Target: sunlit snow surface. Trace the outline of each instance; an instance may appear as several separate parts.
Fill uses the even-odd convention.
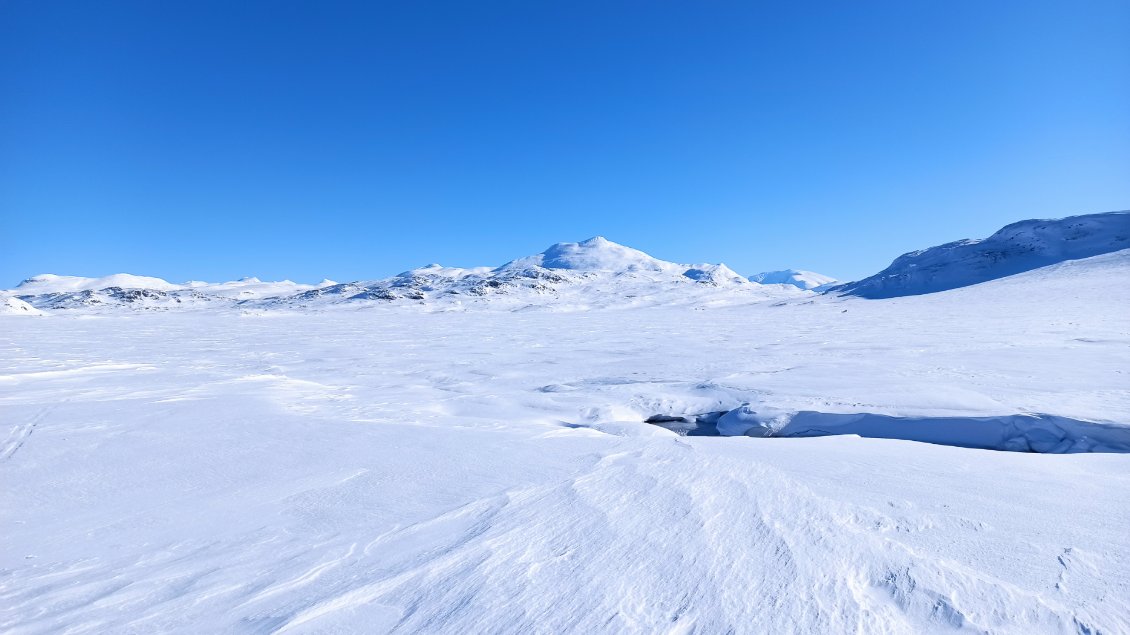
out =
[[[432,312],[413,306],[347,306],[318,311],[207,311],[0,316],[0,414],[7,436],[0,450],[0,630],[12,633],[287,632],[553,633],[1130,632],[1130,454],[1030,454],[845,436],[814,438],[683,437],[642,421],[649,416],[730,410],[745,403],[778,411],[967,418],[1037,413],[1116,426],[1130,422],[1130,252],[1119,252],[942,293],[880,301],[809,295],[704,309],[689,305],[573,312],[484,310]]]

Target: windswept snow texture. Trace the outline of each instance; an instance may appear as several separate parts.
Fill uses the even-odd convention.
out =
[[[802,289],[811,290],[826,286],[836,282],[835,278],[808,271],[788,269],[787,270],[764,272],[750,276],[750,281],[762,284],[785,284],[795,286]]]
[[[886,298],[930,293],[967,286],[1012,275],[1067,260],[1079,259],[1130,248],[1130,211],[1077,216],[1054,220],[1026,220],[1008,225],[985,239],[958,241],[902,255],[883,271],[862,280],[835,287],[830,290],[867,298]]]
[[[1017,633],[1130,633],[1130,454],[1000,452],[858,436],[713,439],[678,435],[643,420],[747,409],[781,414],[820,413],[834,423],[871,418],[881,426],[929,420],[1075,422],[1116,427],[1130,421],[1130,249],[941,293],[876,301],[806,292],[735,304],[681,304],[567,313],[517,310],[443,311],[410,302],[341,303],[322,310],[254,310],[217,303],[215,311],[59,311],[46,318],[0,317],[0,631],[7,633]],[[619,276],[530,265],[518,268],[613,285]],[[418,270],[409,277],[437,281],[485,274]],[[652,270],[631,275],[681,277],[683,273]]]

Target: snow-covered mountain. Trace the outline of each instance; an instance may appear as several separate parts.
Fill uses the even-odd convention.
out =
[[[558,243],[538,254],[517,259],[499,267],[496,271],[519,270],[529,270],[533,268],[558,269],[584,271],[627,272],[641,271],[681,273],[689,267],[657,259],[641,251],[612,242],[599,235],[578,243]]]
[[[802,270],[786,269],[786,270],[763,272],[750,276],[749,280],[761,284],[786,284],[807,290],[815,289],[836,282],[836,279],[825,275],[809,271]]]
[[[170,283],[160,278],[133,275],[122,273],[97,278],[43,274],[31,277],[21,282],[15,290],[16,293],[34,295],[55,294],[99,290],[111,288],[142,289],[157,291],[170,291],[182,288],[182,286]]]
[[[537,254],[516,259],[495,268],[450,268],[435,264],[405,272],[388,279],[331,286],[272,301],[272,305],[308,306],[356,303],[360,301],[415,302],[442,309],[472,306],[487,306],[512,310],[542,309],[569,310],[618,306],[652,306],[662,304],[702,304],[737,303],[787,297],[796,294],[751,283],[723,264],[683,264],[665,261],[598,236],[576,243],[558,243]]]
[[[1084,215],[1051,220],[1026,220],[1008,225],[987,238],[961,240],[905,254],[895,259],[889,267],[870,277],[835,287],[830,290],[861,297],[877,299],[929,293],[968,286],[1069,260],[1080,259],[1130,248],[1130,210],[1107,213]]]
[[[423,305],[427,310],[454,310],[477,307],[511,310],[580,310],[594,308],[670,305],[715,306],[784,299],[827,291],[869,298],[884,298],[921,294],[967,286],[1062,262],[1130,248],[1130,212],[1116,212],[1049,220],[1027,220],[1009,225],[985,239],[954,242],[902,255],[886,269],[863,280],[837,285],[833,278],[805,270],[769,271],[745,278],[723,264],[684,264],[666,261],[598,236],[577,243],[558,243],[537,254],[516,259],[497,267],[456,268],[432,264],[383,279],[338,283],[328,280],[310,286],[289,281],[265,282],[253,277],[224,283],[187,282],[180,285],[156,278],[123,274],[92,278],[44,274],[25,280],[9,294],[39,310],[84,309],[89,310],[198,308],[301,309],[393,304]]]
[[[300,308],[360,305],[367,303],[422,303],[437,310],[484,305],[511,310],[546,308],[573,310],[598,307],[673,304],[729,304],[796,296],[794,291],[754,284],[723,264],[683,264],[665,261],[598,236],[578,243],[558,243],[540,253],[510,261],[499,267],[454,268],[431,264],[384,279],[339,284],[328,280],[316,285],[300,285],[289,281],[264,283],[254,278],[219,284],[192,282],[177,285],[160,279],[120,274],[103,278],[88,278],[42,275],[24,281],[12,293],[39,308],[49,310],[82,308],[109,309],[123,307],[160,309],[193,307]]]

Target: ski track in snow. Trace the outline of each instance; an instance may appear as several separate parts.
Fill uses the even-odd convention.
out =
[[[1064,265],[943,294],[881,301],[828,298],[697,311],[678,307],[632,312],[427,314],[396,308],[256,317],[173,313],[108,316],[97,319],[0,318],[0,420],[10,429],[0,460],[0,630],[9,633],[277,633],[390,632],[415,633],[1130,632],[1130,454],[1022,454],[843,436],[805,439],[685,438],[641,421],[652,415],[715,412],[749,404],[793,412],[868,413],[896,417],[985,417],[1037,412],[1098,423],[1130,421],[1130,327],[1125,316],[1130,290],[1108,282],[1126,268],[1114,257]]]
[[[49,408],[44,408],[34,415],[31,420],[24,424],[13,425],[8,437],[0,448],[0,460],[9,460],[20,449],[34,431],[35,428],[38,424],[48,412]]]

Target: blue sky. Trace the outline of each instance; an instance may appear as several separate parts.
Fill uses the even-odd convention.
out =
[[[174,279],[224,280],[250,275],[306,281],[381,277],[433,261],[456,266],[494,264],[597,233],[671,261],[724,261],[743,274],[791,266],[851,279],[873,273],[902,252],[960,238],[984,236],[1012,220],[1130,209],[1130,2],[1118,1],[650,2],[208,2],[81,2],[21,0],[0,5],[0,287],[37,273],[101,275],[123,271]]]

